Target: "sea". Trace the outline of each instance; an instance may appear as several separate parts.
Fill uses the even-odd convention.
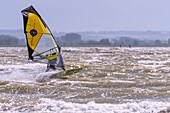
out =
[[[124,47],[63,47],[62,50],[63,59],[65,64],[66,70],[82,68],[80,71],[69,74],[58,74],[59,77],[51,78],[51,75],[58,73],[65,73],[59,68],[56,70],[50,70],[49,72],[45,72],[47,65],[43,63],[33,62],[28,59],[28,52],[26,47],[1,47],[0,50],[0,113],[166,113],[170,112],[170,47],[130,47],[132,48]]]

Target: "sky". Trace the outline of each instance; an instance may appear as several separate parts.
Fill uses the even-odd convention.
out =
[[[31,5],[36,9],[52,31],[59,32],[72,32],[93,31],[97,31],[95,32],[102,31],[144,31],[148,30],[155,31],[170,31],[170,0],[1,0],[0,11],[1,16],[0,17],[0,29],[11,29],[9,30],[18,29],[23,29],[23,19],[21,14],[21,10]]]

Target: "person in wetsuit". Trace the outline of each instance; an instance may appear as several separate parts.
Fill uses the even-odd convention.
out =
[[[48,61],[47,68],[46,72],[47,72],[51,69],[55,70],[56,69],[56,65],[57,59],[56,57],[55,59],[51,60]]]

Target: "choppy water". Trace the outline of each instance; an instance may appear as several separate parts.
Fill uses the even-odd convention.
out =
[[[64,79],[59,78],[51,79],[48,77],[57,71],[45,72],[46,68],[45,64],[35,63],[27,60],[27,48],[0,48],[0,112],[12,112],[55,113],[121,113],[157,113],[163,111],[170,112],[170,48],[95,48],[62,48],[66,69],[71,69],[77,67],[83,67],[83,70],[75,74],[69,75]]]

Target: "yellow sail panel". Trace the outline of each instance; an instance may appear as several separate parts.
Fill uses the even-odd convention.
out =
[[[32,13],[29,13],[28,16],[28,20],[26,28],[28,43],[31,49],[34,50],[35,50],[36,47],[43,33],[44,34],[50,34],[49,32],[44,25],[38,16]]]
[[[35,50],[36,47],[42,35],[43,34],[37,34],[36,36],[32,37],[33,36],[29,33],[27,33],[27,41],[29,45],[32,50]]]
[[[32,29],[33,31],[33,29],[37,31],[37,33],[39,33],[43,34],[41,33],[46,34],[50,34],[48,30],[46,28],[43,23],[38,16],[32,13],[29,13],[28,18],[28,20],[26,28],[26,32],[31,32]]]

